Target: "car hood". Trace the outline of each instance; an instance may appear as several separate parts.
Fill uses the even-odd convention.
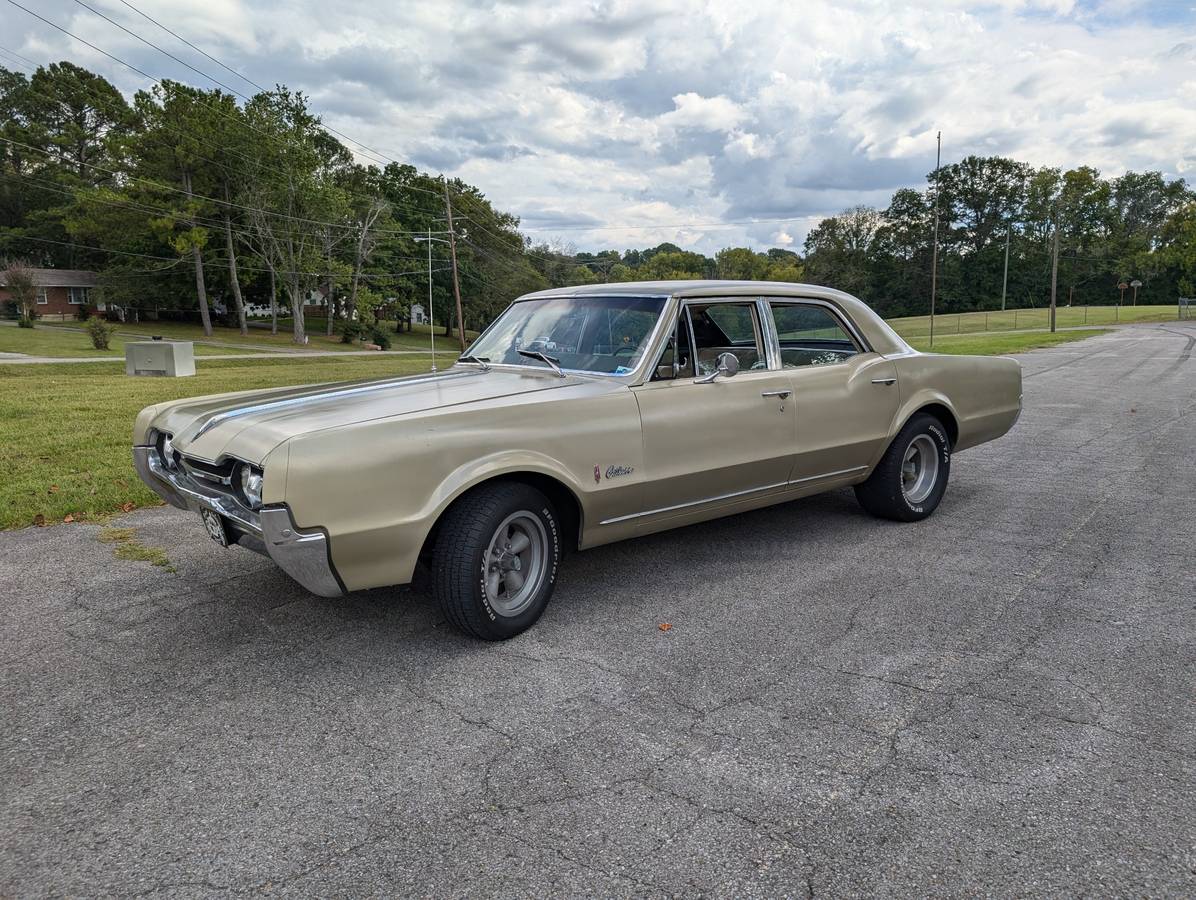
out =
[[[556,390],[588,381],[574,376],[560,378],[550,372],[454,368],[440,373],[377,380],[355,381],[193,398],[174,403],[154,417],[153,427],[172,434],[174,446],[189,456],[215,463],[224,455],[259,463],[277,445],[296,435],[373,420],[394,417],[434,409],[495,400],[538,391]]]

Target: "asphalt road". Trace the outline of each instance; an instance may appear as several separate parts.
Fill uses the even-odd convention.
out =
[[[1143,326],[1025,356],[1026,410],[1014,433],[956,458],[945,503],[928,522],[906,526],[870,520],[846,491],[573,556],[546,617],[530,633],[500,646],[459,638],[418,592],[376,591],[330,602],[305,595],[261,558],[212,545],[196,517],[161,508],[125,516],[144,542],[167,548],[178,574],[115,558],[90,525],[0,533],[0,895],[212,894],[343,895],[1087,895],[1192,896],[1196,891],[1196,358],[1196,326]]]

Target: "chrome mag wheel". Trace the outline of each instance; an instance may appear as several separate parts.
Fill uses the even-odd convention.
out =
[[[935,441],[929,434],[918,434],[908,445],[903,456],[901,472],[902,490],[909,503],[922,503],[933,491],[938,478],[940,462],[939,451]]]
[[[506,617],[514,617],[523,612],[533,601],[545,578],[549,554],[548,536],[541,519],[530,511],[520,510],[504,519],[493,535],[484,558],[484,586],[487,601],[495,612]]]

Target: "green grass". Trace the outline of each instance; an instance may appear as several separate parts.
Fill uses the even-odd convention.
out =
[[[137,506],[157,504],[159,498],[142,485],[132,467],[130,452],[132,423],[139,409],[157,402],[211,393],[428,371],[428,357],[330,357],[200,361],[197,376],[185,378],[130,378],[109,363],[0,365],[0,499],[0,529],[27,526],[41,515],[46,523],[59,523],[69,515],[75,520],[93,520]]]
[[[125,339],[115,335],[111,336],[109,350],[95,350],[90,339],[79,327],[68,324],[66,328],[35,325],[34,329],[29,329],[0,325],[0,352],[22,353],[28,355],[61,358],[123,358]],[[196,345],[195,349],[196,355],[226,355],[247,351],[208,345]]]
[[[1054,333],[1044,332],[989,333],[967,335],[948,335],[939,337],[937,333],[932,349],[927,338],[906,339],[915,349],[946,354],[979,355],[1002,355],[1022,352],[1085,339],[1097,335],[1108,333],[1112,329],[1079,329]]]
[[[1049,328],[1049,310],[1044,308],[999,311],[939,314],[935,319],[935,336]],[[1056,312],[1056,323],[1059,328],[1144,322],[1171,321],[1178,317],[1176,305],[1124,307],[1107,306],[1079,307],[1059,307]],[[888,324],[907,340],[928,337],[930,329],[930,316],[918,316],[889,319]]]
[[[196,345],[196,354],[228,352],[253,352],[247,348],[258,347],[268,350],[289,351],[301,350],[342,351],[361,350],[361,344],[344,344],[338,335],[328,336],[324,334],[325,322],[323,318],[309,317],[305,320],[309,341],[305,346],[292,342],[291,322],[290,318],[279,318],[279,334],[273,335],[268,328],[250,327],[248,335],[242,336],[238,329],[214,325],[212,337],[205,337],[199,324],[163,321],[156,322],[122,323],[118,325],[118,332],[142,335],[160,335],[168,339],[211,342]],[[432,342],[427,326],[416,326],[413,332],[394,333],[394,321],[382,323],[392,342],[391,350],[428,350]],[[439,350],[450,352],[459,345],[457,337],[445,338],[442,328],[437,328],[436,341]],[[63,322],[64,327],[82,328],[82,322]],[[225,351],[218,348],[221,343],[236,348]],[[467,336],[476,337],[476,333],[467,331]]]
[[[100,542],[115,544],[114,555],[117,559],[149,562],[169,572],[176,572],[175,568],[171,563],[167,554],[162,548],[145,545],[135,540],[136,528],[117,528],[107,527],[102,529],[98,538]]]

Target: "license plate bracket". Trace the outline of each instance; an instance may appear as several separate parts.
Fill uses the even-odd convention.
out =
[[[209,509],[200,509],[201,519],[210,537],[222,547],[228,548],[232,542],[229,528],[223,516]]]

